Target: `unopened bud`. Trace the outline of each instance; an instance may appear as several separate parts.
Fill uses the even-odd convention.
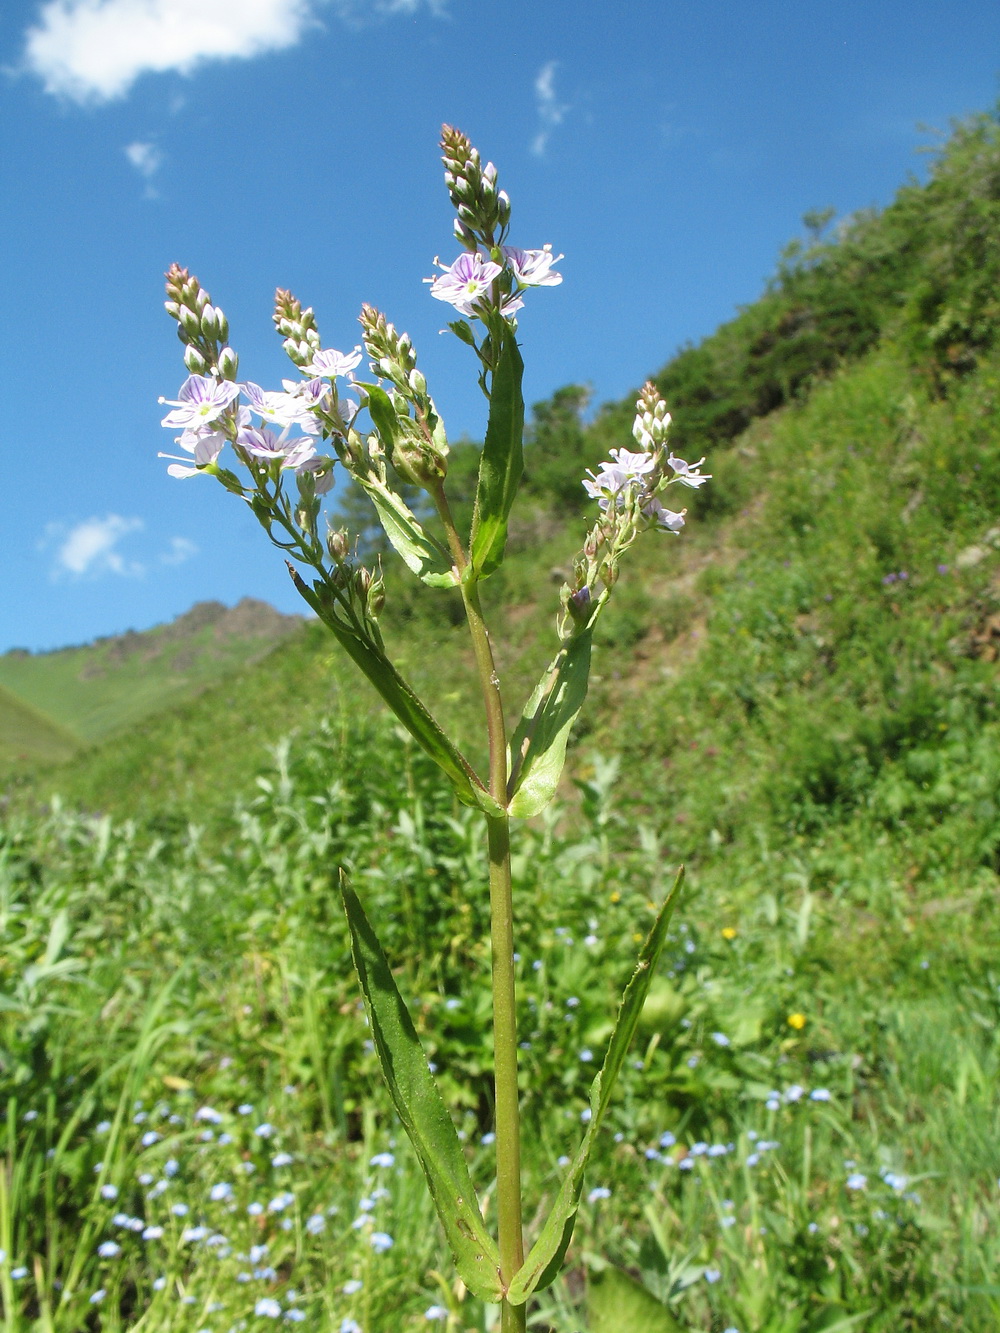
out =
[[[592,603],[592,595],[589,586],[585,585],[570,595],[567,604],[571,615],[577,623],[586,624],[589,619]]]
[[[409,372],[408,381],[410,386],[414,393],[421,396],[426,394],[427,388],[426,378],[419,369],[415,368]]]
[[[221,377],[228,380],[235,380],[238,372],[238,356],[231,347],[227,346],[220,351],[218,359],[218,367]]]
[[[210,303],[210,297],[208,292],[199,287],[195,300],[196,308],[200,314]]]
[[[338,565],[342,564],[346,558],[350,548],[348,533],[344,528],[335,530],[331,528],[327,530],[326,541],[327,549],[332,560]]]
[[[189,345],[185,348],[184,357],[184,364],[191,374],[206,375],[209,368],[208,363],[202,354],[192,345]]]
[[[385,605],[385,589],[383,580],[380,573],[371,579],[366,598],[366,608],[369,615],[373,620],[377,620]]]
[[[185,306],[180,309],[179,318],[180,323],[189,336],[194,337],[200,336],[201,332],[201,323],[199,315],[189,308]]]

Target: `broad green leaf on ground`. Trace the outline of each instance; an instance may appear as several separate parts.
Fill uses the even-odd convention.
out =
[[[466,759],[449,739],[423,703],[381,650],[371,639],[345,625],[330,605],[330,590],[318,580],[310,588],[290,563],[288,568],[298,591],[330,630],[413,737],[448,776],[458,797],[463,803],[477,807],[492,815],[502,814],[502,808],[489,794]]]
[[[538,1237],[510,1286],[507,1297],[510,1304],[524,1304],[534,1291],[549,1285],[558,1274],[572,1235],[586,1167],[619,1073],[632,1039],[662,950],[683,877],[683,866],[679,871],[643,947],[634,972],[625,990],[602,1068],[593,1081],[590,1099],[590,1119],[583,1142],[567,1171],[553,1207]]]
[[[341,890],[351,935],[353,959],[360,981],[375,1048],[397,1112],[420,1160],[463,1282],[480,1300],[497,1303],[502,1299],[499,1254],[495,1242],[486,1230],[457,1133],[431,1074],[426,1057],[388,963],[357,895],[341,876]]]
[[[469,560],[475,574],[486,576],[498,568],[503,559],[507,533],[507,521],[522,474],[524,411],[522,391],[523,364],[513,332],[505,323],[498,361],[491,386],[491,405],[480,465]]]
[[[588,627],[565,644],[547,669],[529,700],[511,740],[511,781],[509,809],[511,816],[526,817],[537,815],[554,796],[563,769],[569,734],[586,698],[591,660],[592,630]]]
[[[591,1333],[658,1333],[681,1333],[682,1327],[664,1305],[643,1286],[620,1269],[609,1266],[598,1272],[591,1272],[588,1278],[587,1293],[588,1324]]]

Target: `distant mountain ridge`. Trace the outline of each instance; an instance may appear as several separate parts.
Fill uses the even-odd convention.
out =
[[[152,713],[195,694],[229,674],[259,660],[303,626],[304,617],[282,613],[264,601],[247,597],[231,608],[218,601],[201,602],[167,624],[96,639],[93,643],[38,653],[15,649],[0,656],[0,687],[4,692],[0,721],[0,753],[6,758],[58,758],[87,743],[106,739]]]

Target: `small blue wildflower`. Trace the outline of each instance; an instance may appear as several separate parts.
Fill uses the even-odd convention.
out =
[[[377,1231],[372,1233],[370,1240],[370,1244],[375,1251],[380,1254],[389,1250],[394,1244],[393,1238],[389,1234],[384,1232]]]
[[[103,1198],[109,1200],[113,1200],[117,1198],[118,1194],[118,1188],[113,1184],[107,1183],[100,1187],[100,1193]]]
[[[371,1166],[378,1168],[388,1169],[394,1165],[395,1161],[394,1155],[390,1152],[380,1152],[371,1159]]]
[[[862,1172],[853,1172],[847,1179],[845,1183],[847,1188],[853,1191],[860,1191],[866,1189],[867,1183],[867,1178]]]
[[[95,1133],[101,1135],[109,1132],[111,1128],[111,1121],[103,1120],[95,1127]]]
[[[10,1275],[13,1280],[17,1281],[22,1280],[28,1276],[29,1269],[24,1266],[19,1266],[12,1269]]]
[[[729,1037],[725,1034],[721,1032],[713,1032],[711,1035],[713,1041],[720,1047],[729,1047],[731,1043]]]
[[[264,1122],[255,1128],[254,1133],[258,1136],[264,1138],[270,1138],[275,1132],[274,1127],[268,1122]]]
[[[156,1143],[160,1140],[161,1135],[153,1129],[143,1134],[141,1138],[141,1143],[143,1147],[149,1147]]]
[[[795,1103],[799,1101],[804,1094],[804,1089],[799,1085],[793,1084],[786,1090],[784,1095],[787,1103]]]
[[[155,1240],[160,1239],[163,1235],[163,1227],[156,1225],[149,1225],[144,1228],[142,1232],[142,1239],[147,1240]]]
[[[705,1279],[709,1284],[713,1284],[717,1282],[721,1279],[721,1271],[714,1268],[705,1268],[703,1275]]]
[[[344,1295],[351,1295],[355,1294],[363,1288],[363,1281],[356,1279],[350,1279],[342,1286],[342,1291]]]
[[[94,1304],[100,1304],[105,1298],[107,1293],[105,1289],[101,1288],[92,1293],[89,1299],[89,1303]]]
[[[238,1113],[242,1116],[251,1115],[254,1109],[252,1105],[248,1103],[245,1103],[238,1106]]]
[[[448,1311],[445,1307],[435,1304],[428,1307],[424,1314],[424,1319],[430,1322],[443,1322],[447,1320],[448,1316]]]
[[[326,1224],[326,1219],[323,1213],[315,1213],[309,1217],[305,1224],[305,1228],[307,1233],[314,1236],[320,1234],[324,1231]]]
[[[233,1186],[227,1182],[221,1182],[213,1185],[209,1192],[210,1199],[217,1202],[227,1200],[233,1198]]]
[[[165,1276],[159,1276],[153,1281],[152,1285],[154,1290],[159,1291],[163,1290],[167,1284],[167,1280]]]
[[[490,1146],[496,1141],[496,1134],[492,1131],[484,1134],[481,1138],[481,1146]]]
[[[121,1252],[121,1248],[115,1241],[109,1240],[100,1244],[97,1249],[97,1254],[103,1258],[114,1258]]]
[[[270,1297],[263,1297],[256,1302],[254,1309],[255,1314],[262,1317],[275,1318],[279,1318],[282,1312],[280,1304],[274,1299]]]
[[[557,1160],[557,1165],[562,1168],[568,1166],[570,1162],[570,1158],[565,1155],[560,1155]],[[998,1185],[1000,1185],[1000,1181],[998,1181]]]
[[[304,1311],[295,1308],[285,1310],[284,1318],[288,1321],[296,1323],[300,1322],[304,1322],[307,1316]]]
[[[293,1155],[287,1152],[283,1151],[274,1155],[271,1160],[272,1167],[277,1168],[281,1168],[292,1164],[294,1160]]]
[[[579,1058],[581,1062],[592,1062],[594,1058],[592,1050],[588,1048],[585,1048],[579,1052]]]
[[[827,1102],[831,1101],[831,1094],[829,1090],[825,1088],[816,1088],[810,1094],[810,1100],[817,1102]]]
[[[180,1169],[179,1164],[176,1159],[171,1158],[164,1164],[164,1175],[169,1178],[173,1178],[178,1174]]]
[[[171,1205],[170,1212],[177,1217],[183,1217],[187,1215],[189,1211],[189,1208],[187,1204],[182,1202],[176,1202]]]
[[[611,1197],[611,1192],[609,1188],[605,1187],[596,1187],[591,1189],[588,1195],[588,1203],[594,1203]]]

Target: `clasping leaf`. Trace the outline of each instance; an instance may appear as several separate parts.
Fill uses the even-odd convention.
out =
[[[529,700],[511,740],[511,772],[509,812],[512,816],[529,817],[539,813],[552,799],[563,769],[569,734],[587,695],[591,656],[592,630],[588,627],[577,634],[565,644],[547,669]]]
[[[441,1099],[411,1019],[378,940],[358,898],[342,874],[340,885],[351,935],[353,960],[359,977],[375,1049],[396,1110],[418,1156],[462,1278],[469,1290],[481,1300],[498,1304],[503,1295],[498,1248],[485,1227],[457,1132]]]
[[[513,1305],[524,1304],[534,1292],[550,1284],[558,1274],[572,1235],[586,1167],[619,1073],[635,1031],[648,990],[665,943],[667,930],[683,877],[681,868],[642,949],[636,968],[625,990],[602,1068],[593,1081],[590,1099],[591,1116],[584,1139],[565,1176],[553,1207],[539,1236],[510,1285],[506,1299]]]
[[[522,393],[523,364],[513,331],[502,319],[497,334],[499,338],[499,356],[493,376],[490,394],[491,405],[479,471],[470,549],[471,566],[475,574],[485,577],[502,564],[507,536],[507,521],[523,471],[523,445],[524,405]]]

